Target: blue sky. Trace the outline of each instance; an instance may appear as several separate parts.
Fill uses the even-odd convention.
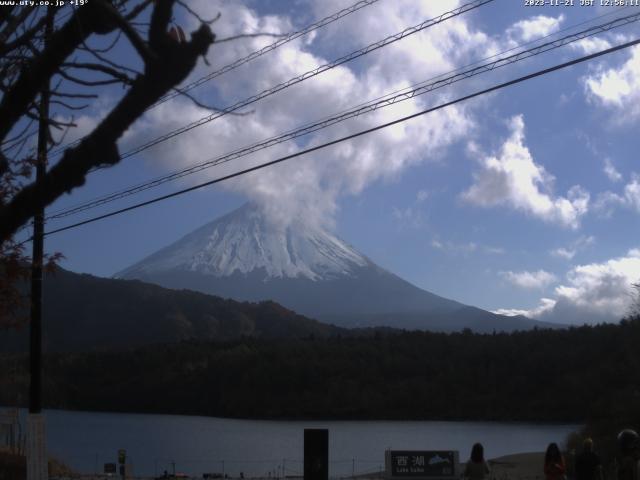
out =
[[[635,47],[427,115],[398,126],[246,177],[47,238],[46,250],[63,252],[65,268],[107,277],[250,199],[267,207],[270,214],[302,222],[320,222],[382,266],[434,293],[492,311],[522,313],[552,321],[590,323],[617,318],[626,312],[631,282],[640,279],[640,164],[638,160],[640,109],[640,47]],[[279,93],[252,106],[249,116],[226,116],[91,176],[87,185],[56,202],[51,212],[207,159],[528,42],[550,35],[553,39],[621,16],[640,12],[640,7],[621,8],[596,6],[526,7],[523,1],[497,0]],[[194,90],[199,99],[223,107],[354,50],[463,4],[456,1],[382,0]],[[281,145],[218,169],[211,169],[104,208],[51,223],[51,228],[203,181],[228,172],[376,125],[542,68],[633,39],[638,33],[637,23],[580,42],[330,128],[291,144]],[[205,17],[223,13],[214,29],[220,38],[244,32],[289,32],[353,4],[351,0],[248,1],[244,2],[193,0],[190,5]],[[208,113],[181,97],[151,111],[132,128],[120,145],[123,151]],[[192,75],[194,79],[274,41],[265,37],[214,44],[208,56],[211,66],[200,64]],[[97,122],[123,91],[106,88],[97,102],[78,119],[77,137]],[[176,10],[176,22],[191,32],[194,22]],[[135,66],[136,56],[124,46],[118,51],[122,59]]]

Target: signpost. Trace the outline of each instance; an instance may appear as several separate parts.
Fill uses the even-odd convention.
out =
[[[41,411],[42,407],[42,284],[44,225],[44,188],[43,179],[46,173],[47,163],[49,124],[50,81],[47,77],[40,94],[39,121],[37,148],[36,177],[36,196],[39,207],[33,218],[33,243],[32,241],[30,332],[30,362],[29,413],[27,424],[26,476],[27,480],[48,480],[48,464],[46,446],[45,419]],[[44,40],[45,50],[48,46],[53,30],[54,11],[47,7]]]
[[[303,467],[304,480],[328,480],[329,469],[328,452],[328,429],[304,429],[304,469]]]
[[[431,480],[439,479],[444,480],[458,478],[460,474],[459,469],[459,455],[458,451],[397,451],[387,450],[385,453],[385,476],[386,480],[407,479],[416,480],[420,479]]]
[[[34,413],[30,412],[27,421],[28,430],[27,435],[26,455],[27,461],[26,465],[27,471],[27,480],[48,480],[48,467],[46,451],[45,419],[42,413]]]
[[[118,449],[118,457],[119,471],[120,475],[122,478],[122,480],[125,480],[127,475],[126,467],[125,462],[126,464],[126,450],[122,449]]]
[[[12,409],[6,412],[0,412],[0,446],[6,446],[12,451],[18,450],[19,439],[17,438],[19,427],[19,420],[18,409]]]

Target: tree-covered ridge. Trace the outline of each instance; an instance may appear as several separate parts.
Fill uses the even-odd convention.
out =
[[[470,332],[447,334],[422,332],[378,333],[372,336],[293,339],[288,340],[247,338],[225,343],[197,342],[152,346],[120,352],[102,352],[47,355],[45,362],[45,401],[48,407],[90,410],[144,412],[266,418],[439,419],[575,421],[640,418],[640,348],[640,317],[617,324],[562,330],[539,330],[509,334],[477,335]],[[5,355],[0,358],[0,404],[8,405],[26,397],[27,358]]]
[[[84,351],[96,349],[113,349],[137,347],[150,344],[169,343],[190,339],[226,341],[244,336],[279,338],[334,335],[345,332],[345,330],[304,317],[273,302],[252,303],[235,301],[186,290],[172,290],[141,282],[102,278],[84,274],[78,274],[58,268],[55,274],[46,276],[44,294],[43,345],[46,352]],[[17,352],[28,350],[28,327],[20,331],[0,331],[0,351]]]

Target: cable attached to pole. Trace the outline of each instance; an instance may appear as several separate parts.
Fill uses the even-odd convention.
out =
[[[496,70],[503,67],[541,54],[606,31],[635,22],[640,21],[640,12],[607,22],[513,54],[484,63],[477,62],[466,68],[462,68],[408,88],[363,104],[320,120],[217,157],[214,157],[203,162],[128,188],[50,214],[46,219],[58,219],[92,209],[97,207],[158,186],[170,181],[240,158],[284,142],[289,141],[356,117],[426,94],[435,90],[484,73]]]
[[[264,163],[230,174],[181,190],[104,214],[63,227],[46,232],[46,236],[72,229],[162,201],[243,175],[304,155],[350,140],[363,136],[368,134],[459,103],[532,79],[618,51],[640,44],[640,38],[622,44],[529,74],[476,92],[395,120],[328,142]]]

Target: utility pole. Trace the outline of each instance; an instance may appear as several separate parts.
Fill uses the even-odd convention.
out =
[[[42,181],[46,173],[47,163],[49,107],[50,93],[50,81],[48,77],[43,84],[40,96],[39,121],[36,167],[36,185],[39,207],[33,221],[33,230],[31,280],[30,341],[30,387],[27,443],[27,480],[48,480],[48,465],[46,447],[45,421],[41,412],[42,408],[42,284],[44,229],[44,195]],[[48,47],[53,28],[53,10],[47,8],[46,14],[47,18],[45,29],[44,50]]]

